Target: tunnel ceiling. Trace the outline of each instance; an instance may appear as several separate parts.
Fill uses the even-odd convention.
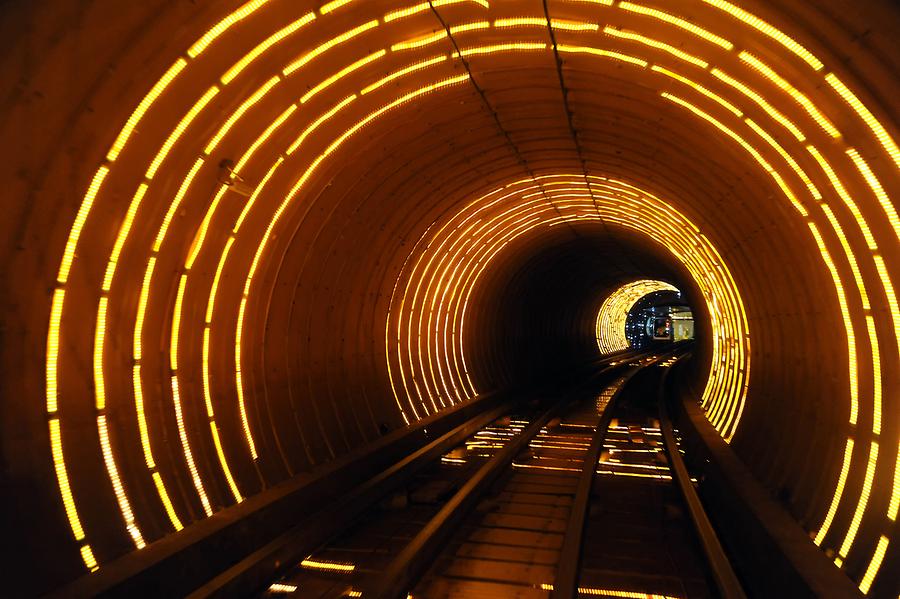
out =
[[[842,2],[532,0],[141,2],[48,0],[8,4],[1,21],[7,90],[3,111],[5,194],[3,353],[3,467],[10,484],[7,530],[14,531],[23,578],[45,590],[93,570],[417,418],[516,380],[524,364],[554,366],[592,357],[586,347],[604,296],[628,280],[661,277],[686,291],[702,332],[690,387],[723,437],[792,512],[811,537],[865,591],[878,582],[882,564],[897,560],[898,460],[900,223],[893,199],[898,191],[896,8],[877,1],[849,11]],[[552,337],[567,349],[545,364],[538,344]]]

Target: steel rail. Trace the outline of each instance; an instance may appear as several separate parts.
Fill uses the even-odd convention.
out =
[[[465,422],[368,480],[321,511],[305,518],[285,533],[240,561],[188,595],[192,598],[245,596],[266,587],[276,577],[310,554],[317,548],[342,531],[369,507],[394,489],[403,484],[429,464],[476,432],[509,412],[513,406],[512,402],[506,402]],[[335,523],[345,523],[337,528]]]
[[[619,387],[604,407],[595,429],[591,444],[586,453],[572,505],[560,554],[552,595],[553,599],[571,599],[578,596],[578,585],[583,541],[587,512],[597,465],[612,418],[613,410],[617,400],[632,377],[645,367],[655,364],[672,354],[668,351],[649,364],[632,368],[624,377]]]
[[[737,577],[700,500],[680,453],[667,407],[666,383],[670,370],[666,368],[661,378],[658,390],[658,404],[661,430],[672,476],[688,508],[689,515],[698,537],[720,595],[724,599],[746,599],[742,585]]]
[[[466,483],[417,534],[392,561],[375,581],[371,591],[366,592],[366,596],[379,599],[404,598],[432,563],[457,525],[465,519],[485,491],[509,466],[515,458],[542,429],[552,419],[569,403],[560,402],[546,410],[522,432],[478,470]],[[585,386],[616,367],[607,365],[580,388]]]

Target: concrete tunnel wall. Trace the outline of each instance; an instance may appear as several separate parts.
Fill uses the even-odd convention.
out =
[[[619,3],[548,1],[559,64],[540,1],[468,0],[422,4],[381,1],[140,2],[46,0],[9,3],[0,21],[3,43],[4,106],[3,339],[2,453],[14,586],[35,591],[54,588],[298,473],[306,472],[416,417],[470,396],[592,356],[593,319],[605,295],[627,280],[655,276],[679,285],[705,323],[690,388],[700,396],[711,364],[723,381],[720,401],[736,415],[720,428],[745,462],[860,587],[875,593],[897,583],[886,564],[897,563],[898,442],[900,225],[896,219],[898,11],[886,1],[866,4],[698,0],[642,3],[704,28]],[[704,243],[709,268],[731,282],[718,296],[747,315],[734,337],[709,323],[725,308],[686,264]],[[247,156],[238,171],[248,196],[221,184],[220,162]],[[774,77],[740,56],[744,50],[772,68]],[[676,249],[661,222],[683,237]]]

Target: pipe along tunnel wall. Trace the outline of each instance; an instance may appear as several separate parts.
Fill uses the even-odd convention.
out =
[[[894,199],[898,191],[896,7],[880,1],[849,9],[841,2],[687,0],[680,2],[547,1],[475,0],[424,3],[371,0],[177,3],[45,0],[9,3],[1,20],[5,82],[3,264],[5,299],[2,320],[4,524],[14,588],[32,592],[54,588],[418,418],[476,394],[595,356],[594,323],[604,296],[629,279],[660,278],[682,288],[698,319],[698,348],[691,385],[717,429],[820,546],[866,592],[896,588],[900,556],[898,459],[900,227]]]

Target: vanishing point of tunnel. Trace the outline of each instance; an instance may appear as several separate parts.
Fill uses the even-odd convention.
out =
[[[0,350],[3,596],[57,596],[540,597],[585,596],[630,597],[899,597],[900,593],[900,128],[900,4],[885,0],[10,0],[0,5],[2,178]]]

